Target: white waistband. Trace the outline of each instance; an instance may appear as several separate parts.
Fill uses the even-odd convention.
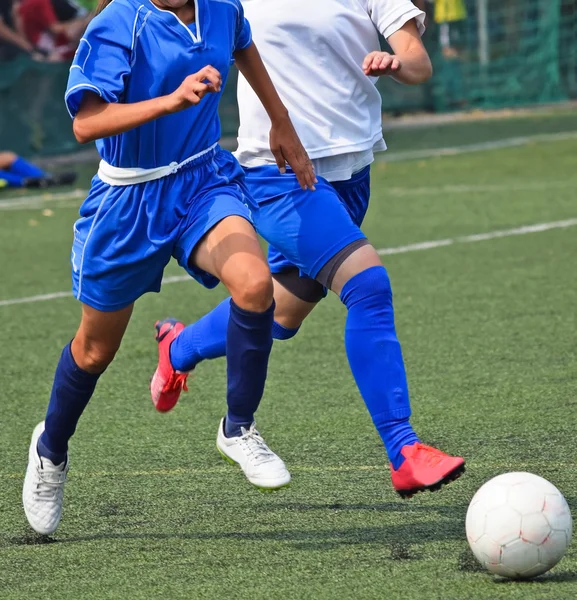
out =
[[[127,186],[146,182],[156,180],[175,173],[184,166],[202,157],[215,149],[219,145],[216,143],[207,149],[186,159],[180,163],[175,162],[171,162],[168,166],[158,167],[150,169],[136,168],[125,168],[115,167],[102,160],[99,162],[98,176],[103,182],[113,186]]]

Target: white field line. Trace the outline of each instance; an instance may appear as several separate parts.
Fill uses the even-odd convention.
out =
[[[505,230],[501,230],[446,239],[426,241],[408,245],[377,249],[378,254],[382,256],[407,253],[409,252],[426,250],[463,243],[471,243],[507,237],[518,236],[558,229],[562,229],[577,226],[577,218],[519,227]],[[66,291],[52,293],[26,297],[0,300],[0,307],[46,301],[63,298],[72,297],[71,292]],[[187,281],[192,279],[187,275],[165,277],[162,281],[163,285]]]
[[[391,152],[379,153],[377,157],[379,161],[394,162],[460,154],[520,146],[533,143],[563,141],[577,138],[577,132],[562,132],[553,134],[539,134],[531,136],[515,137],[479,143],[452,147],[427,149],[403,152]],[[78,189],[70,192],[35,194],[11,198],[0,202],[0,210],[12,210],[28,207],[35,208],[49,202],[77,198],[82,198],[86,196],[87,190]],[[455,193],[465,193],[469,190],[469,186],[448,186],[440,188],[427,188],[428,193],[452,193],[451,187]],[[507,191],[511,189],[507,186],[470,186],[473,191]],[[522,190],[527,189],[535,189],[533,184],[528,184],[528,187],[512,188]],[[414,192],[410,189],[400,188],[408,195]],[[551,184],[542,184],[546,187],[551,187]]]
[[[469,243],[483,241],[500,238],[525,235],[533,233],[538,233],[555,229],[562,229],[577,226],[577,218],[566,220],[525,226],[504,230],[500,230],[484,233],[425,242],[390,248],[377,249],[377,251],[380,256],[399,254],[415,251],[425,250],[462,243]]]
[[[205,468],[181,468],[169,469],[121,471],[94,471],[80,472],[74,471],[73,479],[120,477],[128,478],[149,477],[172,477],[196,475],[217,475],[229,473],[227,465],[221,467]],[[513,464],[501,462],[468,461],[467,465],[476,469],[509,470],[513,467],[526,470],[539,469],[543,470],[564,468],[573,470],[577,466],[575,462],[547,462],[537,460],[533,462],[518,463]],[[384,465],[328,465],[324,466],[300,465],[291,465],[291,472],[308,473],[315,474],[319,473],[370,472],[376,471],[381,472],[385,469]],[[0,472],[0,476],[4,479],[13,479],[22,480],[24,477],[23,473],[15,472]]]
[[[73,208],[77,210],[81,207],[79,201],[72,201],[58,200],[50,203],[46,201],[38,203],[21,205],[14,205],[7,207],[0,207],[0,212],[19,211],[17,212],[26,211],[39,211],[48,209],[57,210],[68,208]],[[84,194],[81,198],[85,198]]]
[[[423,187],[394,187],[386,188],[383,192],[385,196],[407,197],[416,196],[438,196],[464,194],[487,193],[491,194],[503,192],[544,191],[575,188],[575,182],[567,181],[536,181],[532,182],[503,184],[454,185],[435,186]]]
[[[529,136],[515,137],[498,140],[452,147],[427,149],[401,152],[385,152],[377,155],[379,161],[386,162],[396,162],[423,159],[442,156],[451,156],[475,152],[494,150],[521,146],[534,143],[563,141],[577,138],[577,132],[562,132],[553,134],[540,134]]]
[[[55,193],[41,193],[24,196],[15,197],[5,200],[0,200],[0,210],[12,210],[30,207],[34,208],[43,206],[47,203],[55,201],[85,198],[87,190],[77,189],[69,192]]]

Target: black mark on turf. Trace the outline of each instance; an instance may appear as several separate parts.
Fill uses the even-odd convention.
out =
[[[468,548],[460,554],[458,562],[458,567],[460,571],[473,573],[480,572],[484,572],[485,570],[475,557],[471,551]]]
[[[417,557],[413,555],[410,545],[398,542],[391,544],[391,552],[390,556],[391,560],[398,561],[411,560],[415,560]]]
[[[9,544],[14,545],[42,545],[56,543],[54,542],[58,541],[50,537],[38,534],[28,534],[30,535],[12,537],[8,540]]]
[[[120,513],[119,506],[115,504],[106,504],[100,508],[99,513],[100,517],[105,517],[118,516]]]

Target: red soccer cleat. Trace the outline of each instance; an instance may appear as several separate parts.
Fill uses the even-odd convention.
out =
[[[158,345],[159,355],[158,366],[151,380],[150,387],[152,401],[156,409],[161,412],[169,411],[176,405],[182,391],[188,391],[186,381],[189,373],[175,370],[171,364],[169,351],[171,343],[186,326],[175,319],[170,318],[156,322],[155,327],[157,331],[156,338]]]
[[[403,464],[395,471],[391,464],[391,475],[393,486],[401,497],[408,498],[419,492],[426,491],[437,491],[444,485],[449,483],[458,478],[465,471],[465,462],[463,458],[450,456],[435,448],[419,443],[412,445],[407,445],[402,448],[401,453],[405,458]]]

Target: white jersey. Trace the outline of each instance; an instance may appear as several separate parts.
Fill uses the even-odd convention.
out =
[[[425,15],[408,0],[242,0],[245,14],[251,25],[253,37],[274,84],[289,112],[296,129],[315,166],[316,173],[332,181],[344,180],[373,161],[373,152],[386,149],[382,134],[381,111],[381,97],[375,86],[376,78],[367,77],[361,69],[366,54],[379,49],[379,31],[386,39],[414,17],[422,33]],[[243,166],[252,167],[275,162],[269,147],[270,121],[261,103],[244,78],[239,76],[238,99],[240,122],[236,157]]]

